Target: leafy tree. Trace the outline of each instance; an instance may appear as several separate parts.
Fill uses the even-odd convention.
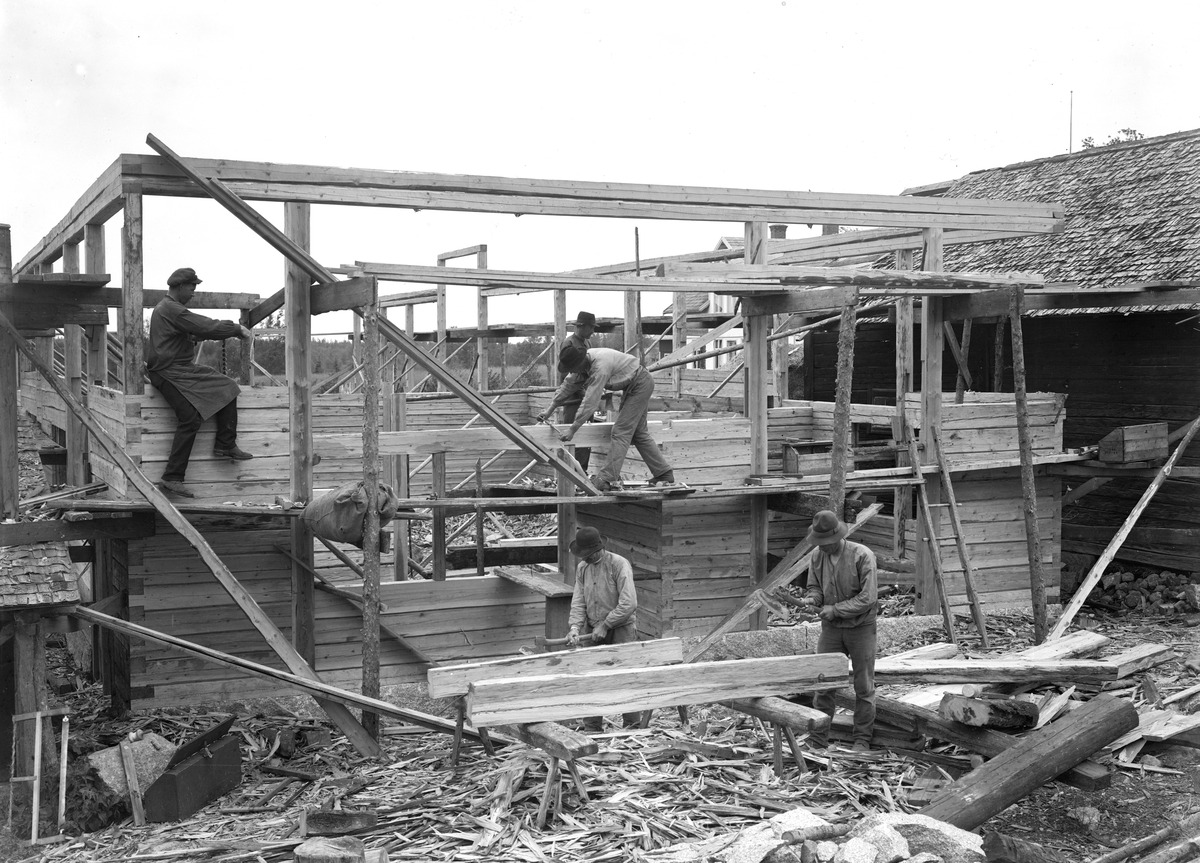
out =
[[[1144,139],[1145,135],[1132,128],[1123,128],[1115,135],[1111,135],[1108,140],[1101,144],[1097,144],[1091,136],[1084,138],[1081,142],[1081,149],[1087,150],[1100,146],[1107,146],[1115,144],[1137,141]]]

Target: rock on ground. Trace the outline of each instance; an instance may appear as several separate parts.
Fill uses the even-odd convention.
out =
[[[907,841],[911,854],[918,855],[927,852],[947,863],[984,863],[986,857],[982,849],[982,837],[925,815],[894,812],[871,815],[859,822],[850,833],[850,837],[860,837],[872,830],[884,825],[892,827]]]
[[[166,769],[167,764],[178,747],[156,733],[147,733],[143,738],[130,743],[140,791],[144,792]],[[129,792],[119,745],[92,753],[85,758],[95,768],[103,784],[115,795],[121,798],[128,798]]]

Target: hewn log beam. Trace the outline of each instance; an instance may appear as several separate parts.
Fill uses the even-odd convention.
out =
[[[477,681],[470,684],[466,711],[476,725],[490,725],[542,720],[549,721],[614,712],[632,712],[665,707],[845,687],[849,672],[848,658],[840,653],[806,656],[802,664],[794,656],[760,658],[631,669],[620,669],[582,674],[555,674],[531,677]]]

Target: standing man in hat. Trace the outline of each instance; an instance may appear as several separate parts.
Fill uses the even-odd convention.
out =
[[[878,609],[876,560],[873,552],[864,545],[846,539],[848,527],[833,511],[823,510],[816,513],[806,539],[817,547],[811,558],[808,587],[802,599],[802,604],[819,609],[821,624],[817,653],[842,653],[850,658],[855,699],[853,734],[853,749],[861,751],[869,750],[876,713],[874,675],[877,646],[877,617]],[[834,713],[834,695],[827,690],[814,694],[813,706],[832,717]]]
[[[184,484],[191,451],[198,431],[204,421],[215,415],[217,428],[214,455],[238,460],[251,459],[252,455],[237,446],[237,399],[240,389],[235,381],[211,368],[195,363],[195,343],[205,340],[219,340],[232,337],[252,339],[252,331],[238,323],[213,319],[186,309],[201,280],[192,268],[179,268],[167,279],[168,295],[153,309],[145,355],[145,366],[150,381],[174,409],[178,423],[167,465],[158,484],[164,490],[183,497],[195,497]]]
[[[573,323],[575,331],[563,341],[563,346],[571,345],[575,349],[585,351],[590,347],[590,338],[595,332],[596,320],[595,315],[586,311],[580,311]],[[572,394],[568,401],[560,404],[563,410],[562,419],[564,423],[574,423],[582,400],[582,392]],[[588,470],[591,448],[581,447],[575,451],[575,457],[584,472]],[[541,423],[559,404],[553,402],[547,410],[536,417],[536,422]],[[591,415],[585,417],[584,422],[590,421]]]
[[[598,408],[605,389],[622,391],[622,397],[618,417],[612,428],[608,456],[605,464],[592,481],[601,492],[619,488],[621,470],[630,442],[634,445],[651,473],[650,484],[673,484],[675,480],[672,468],[649,433],[646,418],[654,386],[653,377],[635,356],[607,348],[591,348],[582,350],[567,342],[560,351],[559,370],[568,376],[554,396],[551,407],[565,403],[573,394],[582,392],[582,404],[563,441],[568,443],[589,416]]]
[[[604,539],[596,528],[584,527],[579,529],[569,547],[571,553],[578,558],[569,622],[568,645],[579,645],[584,634],[591,633],[590,645],[619,644],[639,641],[636,626],[637,597],[631,564],[627,559],[605,549]],[[602,717],[590,717],[584,720],[585,731],[602,731]],[[640,712],[623,714],[624,727],[636,727],[640,721]]]

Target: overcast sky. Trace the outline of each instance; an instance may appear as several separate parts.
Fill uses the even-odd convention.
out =
[[[142,2],[138,0],[2,0],[0,9],[0,222],[11,223],[14,259],[19,261],[121,152],[150,154],[145,135],[153,133],[183,156],[470,174],[888,194],[976,170],[1062,153],[1088,135],[1102,141],[1126,126],[1151,136],[1200,127],[1196,3],[813,3],[790,0],[642,2],[356,2]],[[712,248],[723,234],[741,235],[741,225],[480,215],[319,206],[313,209],[313,254],[329,267],[359,260],[433,265],[439,252],[486,242],[491,268],[554,271],[633,259],[635,224],[643,258]],[[172,268],[192,265],[211,289],[271,294],[282,285],[282,258],[212,201],[145,199],[145,287],[163,287]],[[549,321],[553,315],[549,295],[492,300],[492,323]],[[567,309],[619,316],[621,298],[571,293]],[[450,325],[473,325],[474,288],[451,288]],[[108,223],[108,269],[120,284],[119,216]],[[314,324],[317,332],[348,328],[348,319],[325,315]],[[282,227],[282,205],[261,205],[259,210]],[[666,300],[646,299],[643,313],[659,315]],[[425,306],[417,327],[432,328],[432,313]]]

